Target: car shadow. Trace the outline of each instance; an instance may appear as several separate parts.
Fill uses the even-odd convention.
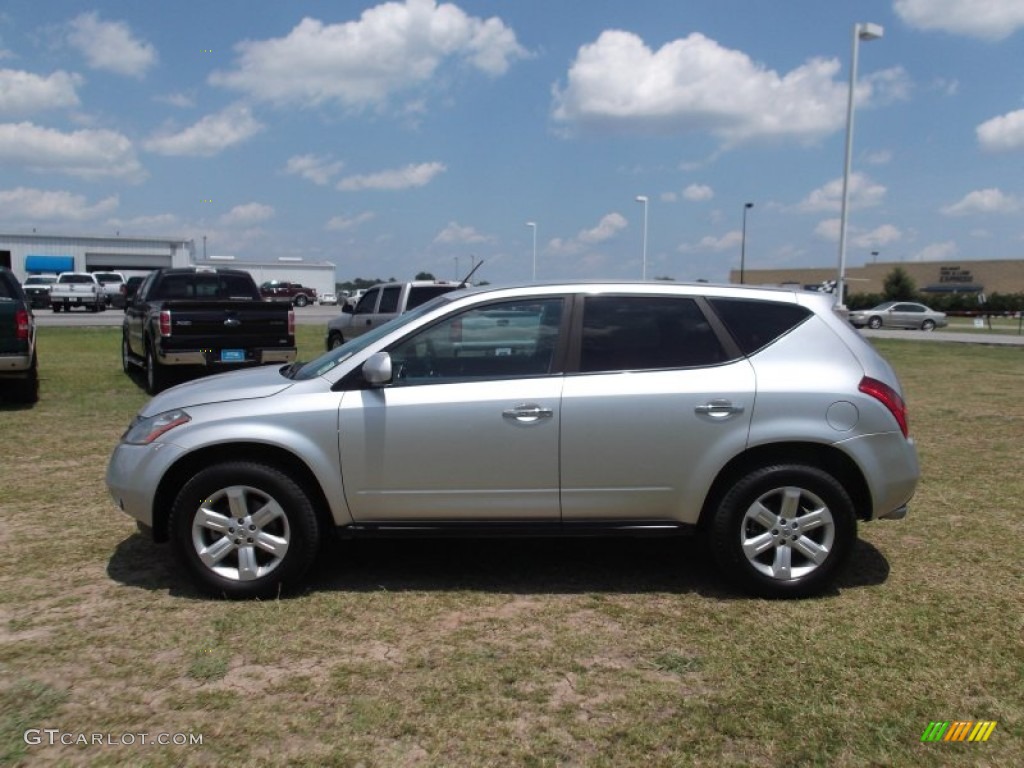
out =
[[[544,539],[442,539],[334,541],[327,543],[301,588],[291,596],[317,592],[436,591],[473,591],[530,594],[576,594],[592,592],[635,594],[662,592],[679,594],[694,593],[715,600],[752,599],[721,577],[699,539],[595,538],[591,539],[550,538]],[[108,575],[122,585],[162,592],[178,597],[201,598],[206,594],[196,588],[173,557],[169,546],[156,544],[138,532],[119,543],[108,564]],[[886,582],[890,569],[885,556],[870,543],[858,539],[847,565],[824,596],[834,596],[845,590],[874,586]]]

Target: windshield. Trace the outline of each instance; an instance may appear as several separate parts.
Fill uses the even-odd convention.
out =
[[[323,375],[397,328],[412,322],[451,300],[449,296],[445,295],[436,298],[405,314],[399,316],[362,335],[355,338],[292,371],[288,375],[297,380],[308,380]]]

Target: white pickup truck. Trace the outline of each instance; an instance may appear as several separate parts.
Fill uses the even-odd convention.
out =
[[[62,308],[66,311],[70,311],[73,307],[84,307],[93,312],[103,311],[106,307],[106,297],[102,286],[93,273],[75,272],[64,272],[59,275],[56,282],[51,286],[50,295],[51,306],[54,312],[59,312]]]

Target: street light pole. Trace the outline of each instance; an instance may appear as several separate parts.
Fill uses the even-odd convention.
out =
[[[748,202],[744,204],[743,211],[743,218],[741,244],[740,282],[741,286],[744,284],[745,270],[745,255],[746,229],[747,211],[753,207],[753,203]]]
[[[532,229],[532,237],[533,241],[532,252],[532,281],[536,282],[537,256],[537,222],[531,221],[525,224]]]
[[[647,254],[648,220],[648,210],[649,198],[645,195],[638,195],[635,199],[643,204],[644,208],[644,219],[642,245],[642,280],[646,280]]]
[[[836,288],[836,307],[844,309],[847,222],[848,192],[852,153],[854,122],[854,97],[857,74],[859,40],[868,41],[881,38],[884,33],[883,26],[871,23],[856,23],[853,28],[850,78],[848,94],[846,134],[839,242],[839,261]]]

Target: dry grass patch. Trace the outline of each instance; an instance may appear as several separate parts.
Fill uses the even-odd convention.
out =
[[[556,541],[350,542],[329,546],[305,593],[279,601],[232,603],[201,598],[180,574],[165,549],[143,539],[108,499],[102,480],[109,451],[146,396],[120,372],[116,330],[41,330],[42,399],[34,409],[0,408],[0,655],[0,751],[5,762],[38,765],[165,765],[596,766],[1011,765],[1024,750],[1024,658],[1019,544],[1024,387],[1024,350],[879,340],[905,384],[925,475],[907,520],[863,526],[854,558],[834,593],[813,601],[767,602],[736,595],[717,578],[696,541]],[[202,733],[203,746],[26,746],[25,728],[58,728],[67,733]],[[986,744],[920,744],[929,720],[994,719],[1000,723]],[[321,329],[299,327],[304,358],[320,352]]]

